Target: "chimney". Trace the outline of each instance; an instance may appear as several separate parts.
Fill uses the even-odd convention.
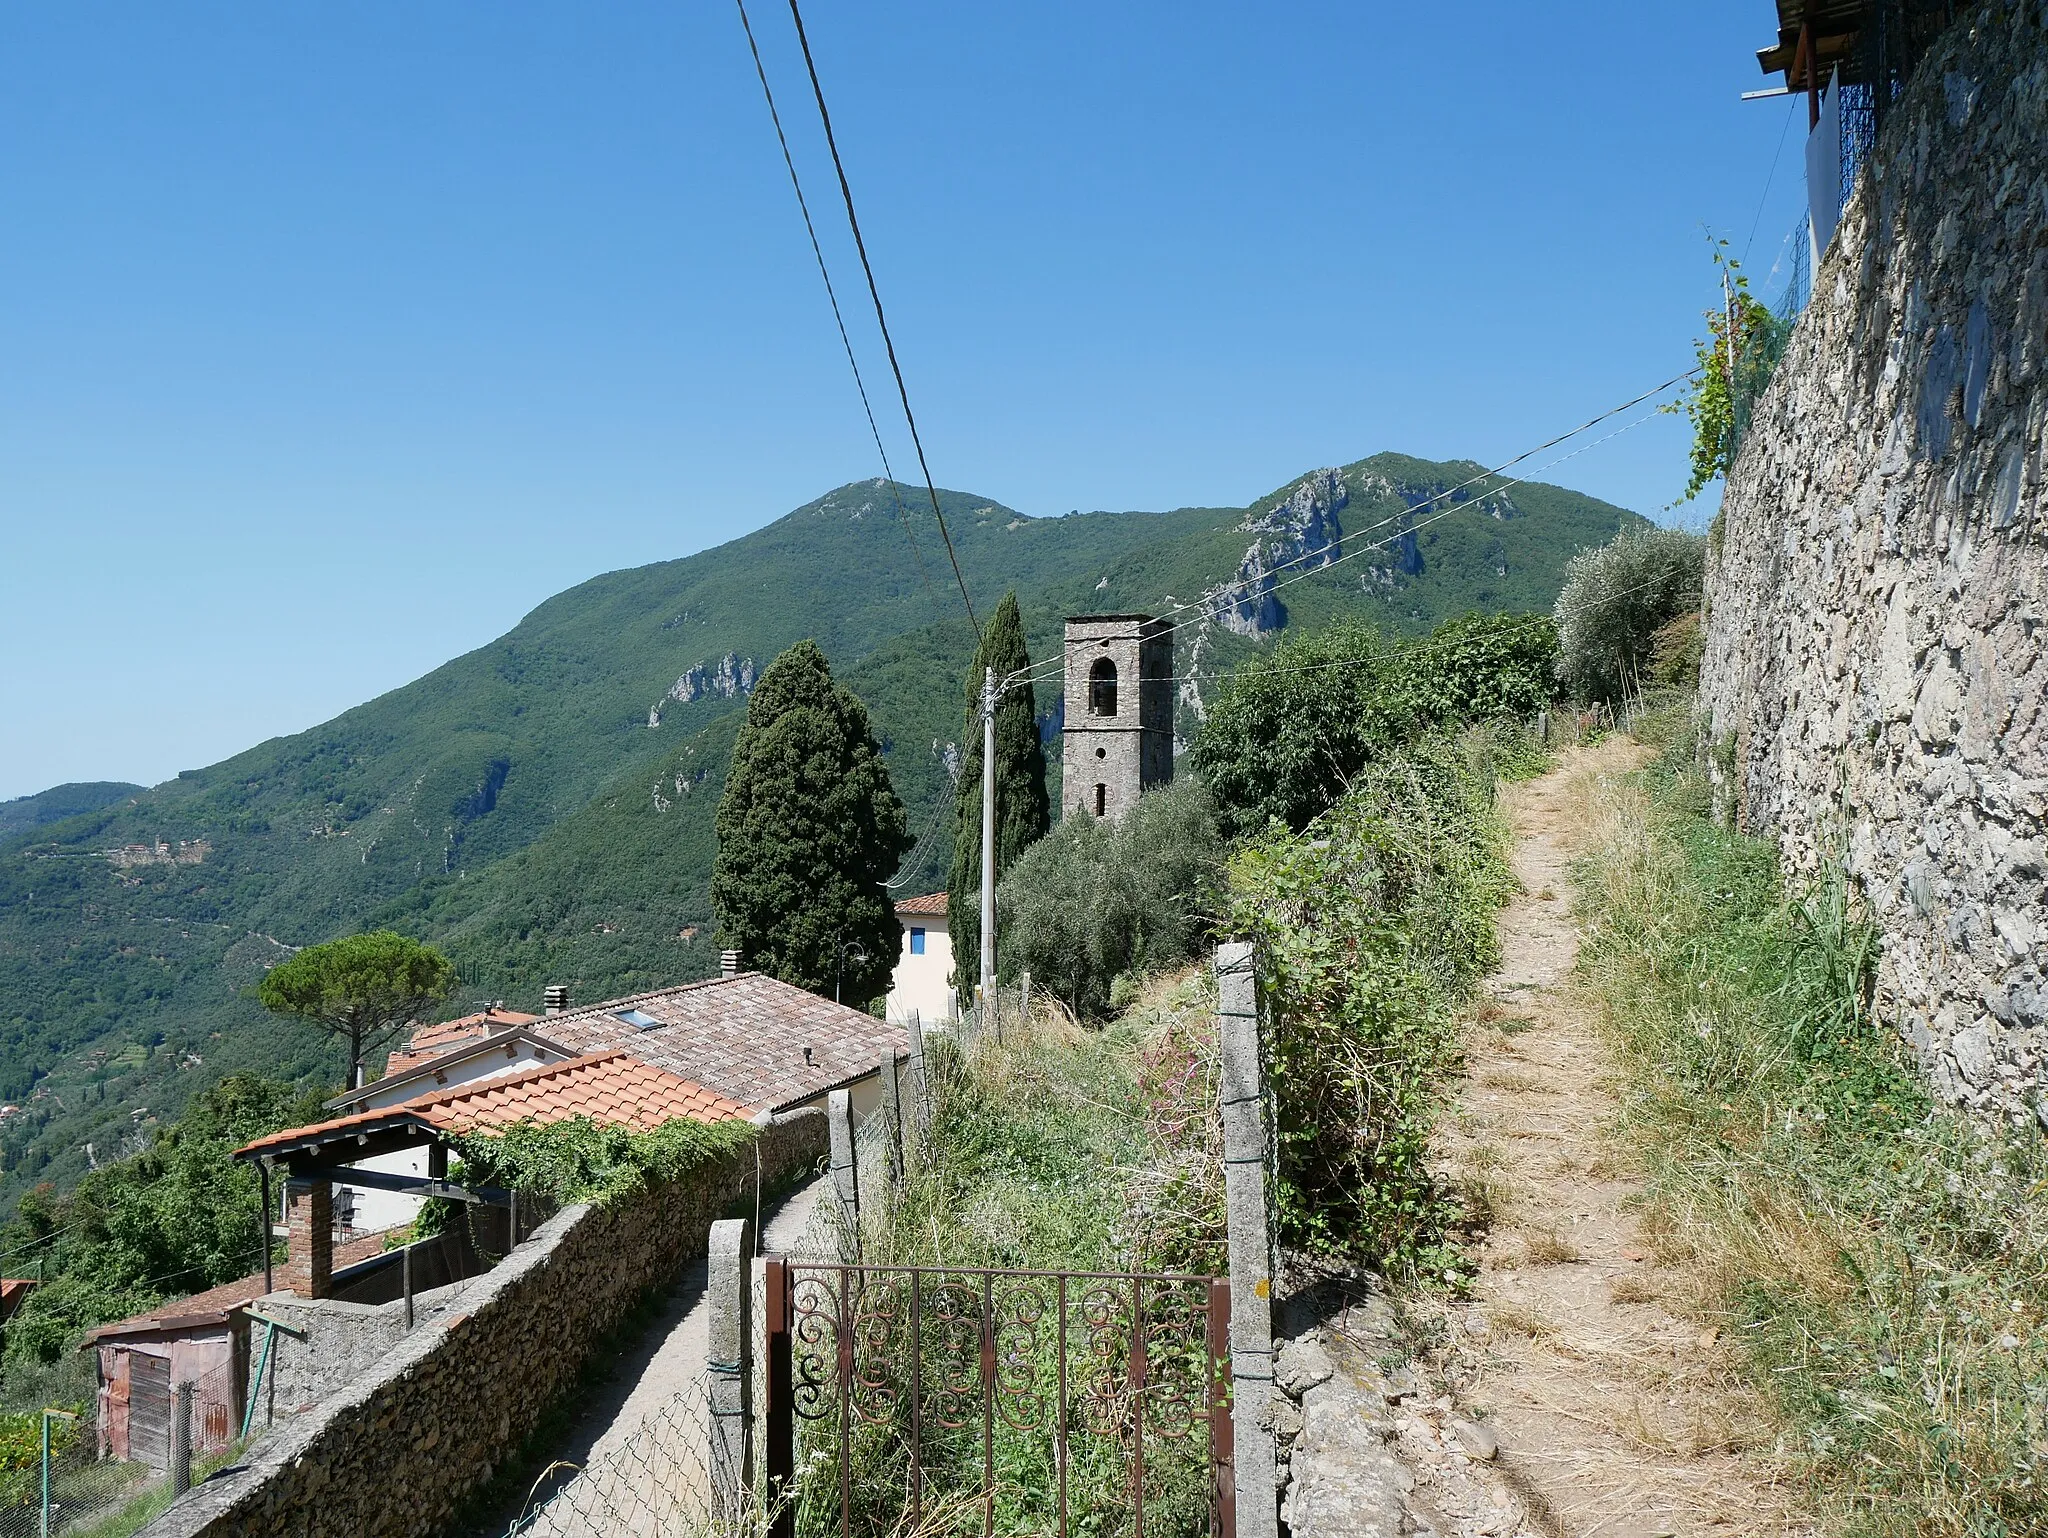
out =
[[[730,977],[736,975],[740,968],[741,953],[735,948],[721,951],[720,960],[720,968],[721,976]]]
[[[567,1012],[569,1007],[569,990],[566,984],[548,984],[544,990],[544,1013],[549,1016],[561,1015]]]

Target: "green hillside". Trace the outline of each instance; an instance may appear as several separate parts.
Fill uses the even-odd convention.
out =
[[[797,639],[814,636],[870,707],[916,831],[932,827],[904,890],[940,885],[947,865],[947,753],[962,729],[962,673],[972,642],[923,493],[866,481],[843,487],[756,532],[692,557],[599,576],[544,602],[500,639],[329,722],[155,787],[65,787],[45,794],[60,817],[0,837],[0,1102],[0,1200],[36,1179],[67,1180],[133,1142],[196,1088],[237,1067],[317,1080],[338,1071],[319,1042],[264,1015],[247,990],[287,948],[387,923],[443,944],[464,969],[463,1005],[487,997],[535,1008],[542,983],[564,981],[580,999],[707,974],[716,964],[705,894],[713,851],[711,822],[748,676]],[[983,497],[941,493],[960,563],[980,608],[1017,589],[1036,658],[1052,655],[1065,613],[1168,609],[1232,582],[1256,541],[1268,567],[1288,557],[1290,531],[1245,528],[1310,483],[1337,497],[1344,562],[1251,603],[1270,625],[1314,626],[1350,613],[1411,634],[1459,612],[1548,608],[1572,552],[1604,541],[1635,515],[1567,490],[1526,484],[1411,533],[1412,507],[1480,468],[1380,455],[1330,475],[1300,478],[1247,508],[1027,518]],[[1180,631],[1180,655],[1209,673],[1256,648],[1264,637],[1193,623]],[[1056,684],[1038,693],[1050,732],[1059,704]]]
[[[121,782],[66,783],[36,794],[0,801],[0,840],[84,813],[96,811],[122,799],[142,792],[145,787]]]

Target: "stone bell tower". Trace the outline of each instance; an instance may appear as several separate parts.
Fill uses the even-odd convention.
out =
[[[1143,791],[1172,781],[1174,689],[1170,622],[1141,615],[1097,615],[1068,618],[1065,625],[1065,714],[1063,760],[1063,816],[1086,815],[1114,818],[1134,804]]]

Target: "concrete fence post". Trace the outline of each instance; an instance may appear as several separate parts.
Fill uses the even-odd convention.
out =
[[[751,1508],[754,1488],[752,1323],[754,1230],[749,1219],[720,1220],[711,1225],[708,1252],[707,1300],[709,1305],[706,1348],[713,1516],[726,1523],[737,1523]]]
[[[192,1412],[194,1384],[188,1380],[174,1385],[171,1422],[170,1473],[174,1496],[183,1495],[191,1488]]]
[[[858,1253],[860,1234],[860,1209],[855,1145],[849,1091],[833,1090],[828,1098],[829,1161],[841,1224],[841,1254]]]
[[[888,1176],[892,1185],[900,1185],[905,1171],[903,1155],[903,1109],[898,1054],[892,1046],[882,1052],[878,1066],[881,1112],[888,1144],[887,1155]]]
[[[1214,961],[1218,993],[1220,1064],[1219,1110],[1223,1128],[1230,1295],[1229,1339],[1234,1398],[1232,1413],[1235,1468],[1236,1538],[1278,1538],[1277,1462],[1270,1412],[1274,1392],[1273,1299],[1274,1247],[1267,1177],[1268,1146],[1254,949],[1248,942],[1219,943]]]
[[[910,1097],[911,1101],[911,1122],[917,1146],[921,1148],[929,1130],[931,1109],[921,1016],[913,1011],[908,1024]]]

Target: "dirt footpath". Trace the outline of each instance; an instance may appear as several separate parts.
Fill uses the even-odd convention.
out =
[[[1617,1106],[1614,1066],[1594,1023],[1567,988],[1578,941],[1568,864],[1591,830],[1602,780],[1636,766],[1643,751],[1617,740],[1569,755],[1559,769],[1507,793],[1523,893],[1500,916],[1504,955],[1468,1040],[1468,1072],[1440,1142],[1452,1166],[1494,1211],[1470,1305],[1449,1309],[1434,1372],[1453,1386],[1462,1409],[1499,1433],[1501,1471],[1522,1496],[1533,1524],[1564,1538],[1799,1533],[1762,1460],[1742,1453],[1769,1433],[1730,1373],[1718,1338],[1664,1306],[1678,1279],[1660,1268],[1630,1209],[1637,1187],[1619,1168],[1608,1140]]]

